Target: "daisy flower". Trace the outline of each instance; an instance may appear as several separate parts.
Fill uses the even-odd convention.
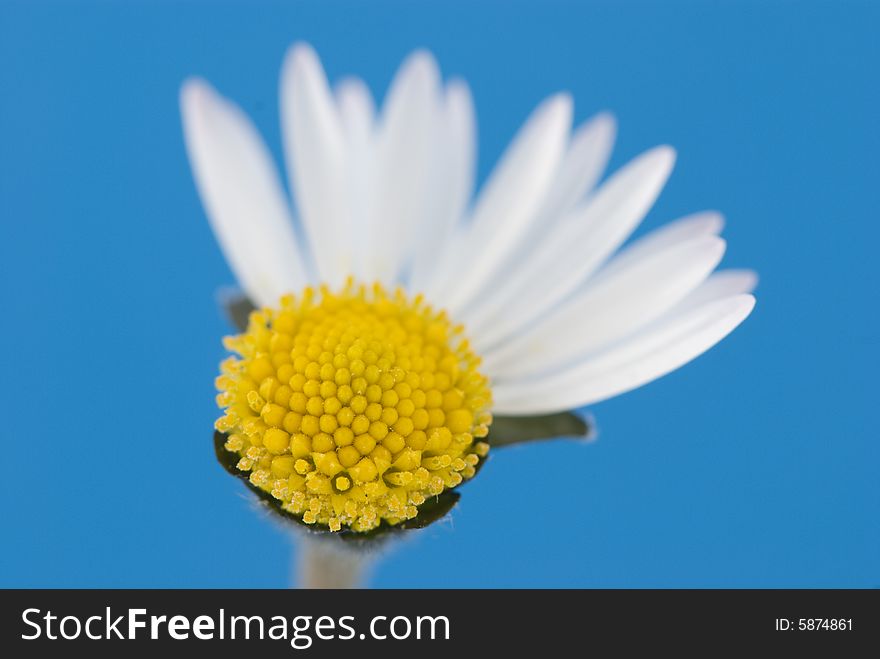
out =
[[[755,277],[751,271],[715,271],[725,251],[720,214],[708,211],[682,218],[625,245],[665,184],[675,161],[674,149],[664,145],[646,151],[599,184],[614,141],[615,119],[603,113],[572,130],[572,98],[563,92],[544,100],[525,122],[479,192],[475,195],[476,123],[469,88],[460,80],[443,81],[432,56],[420,50],[404,60],[379,111],[363,81],[349,77],[331,88],[314,50],[295,44],[284,61],[280,89],[280,112],[291,201],[259,132],[240,109],[198,78],[186,81],[180,93],[185,142],[202,202],[219,243],[244,292],[256,307],[242,333],[225,341],[235,355],[223,362],[217,382],[223,447],[252,486],[298,520],[322,529],[362,533],[415,519],[439,496],[474,476],[489,451],[492,418],[548,414],[582,407],[639,387],[685,364],[720,341],[752,312]]]

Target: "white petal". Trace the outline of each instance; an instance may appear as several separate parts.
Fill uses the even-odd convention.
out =
[[[740,294],[751,293],[757,285],[758,279],[757,273],[750,270],[738,270],[731,269],[715,272],[682,300],[672,309],[667,313],[672,314],[681,314],[713,301]]]
[[[355,77],[349,77],[340,81],[335,88],[335,94],[341,123],[349,140],[362,141],[372,132],[375,118],[375,105],[371,93],[363,80]]]
[[[720,213],[713,211],[705,211],[686,216],[668,223],[652,231],[626,247],[605,267],[596,274],[597,278],[614,275],[617,270],[628,267],[633,262],[646,258],[652,254],[663,250],[674,244],[689,240],[696,237],[708,235],[719,235],[724,226],[724,218]]]
[[[471,307],[464,309],[458,314],[468,328],[479,350],[485,350],[531,323],[568,296],[606,260],[626,239],[641,221],[658,196],[673,167],[675,154],[671,147],[657,147],[639,156],[618,171],[583,205],[539,240],[534,248],[517,259],[516,267],[501,277],[497,277]]]
[[[433,160],[439,135],[440,103],[440,75],[433,57],[425,51],[417,51],[405,60],[394,80],[384,105],[376,151],[371,214],[373,219],[367,246],[369,253],[367,277],[391,284],[396,282],[407,259],[411,256],[415,238],[430,209],[429,198]]]
[[[375,107],[371,93],[363,81],[357,78],[347,78],[336,86],[335,93],[340,117],[347,143],[346,154],[346,185],[349,202],[348,212],[344,215],[335,236],[337,248],[343,251],[341,268],[361,281],[370,280],[366,275],[366,252],[364,248],[370,231],[370,204],[374,171],[372,164],[375,146]]]
[[[484,353],[484,366],[498,381],[523,378],[557,370],[574,361],[579,361],[609,345],[626,337],[659,317],[705,280],[723,257],[725,242],[716,236],[703,236],[673,246],[618,271],[616,275],[589,286],[543,318],[534,327],[499,347]]]
[[[673,371],[712,347],[728,334],[748,316],[756,303],[752,295],[738,295],[709,303],[687,313],[673,317],[661,325],[654,327],[587,361],[577,364],[562,372],[542,378],[507,383],[492,387],[496,413],[516,415],[543,413],[571,409],[606,399],[633,389]]]
[[[616,121],[610,113],[600,113],[576,129],[553,183],[545,198],[539,215],[548,221],[561,217],[579,202],[595,186],[605,169],[610,157],[616,134]]]
[[[278,174],[266,147],[254,126],[240,109],[220,96],[204,81],[193,79],[183,85],[180,98],[185,142],[198,189],[206,212],[226,258],[244,290],[258,305],[276,304],[280,295],[301,288],[307,280],[290,213]]]
[[[493,172],[477,200],[470,225],[456,237],[443,256],[443,270],[439,273],[440,283],[430,288],[430,298],[453,313],[467,303],[520,245],[522,238],[531,230],[531,224],[555,175],[564,152],[571,122],[572,102],[568,94],[559,94],[547,100],[538,107],[520,131]]]
[[[431,201],[430,218],[423,226],[417,241],[410,282],[412,290],[421,291],[434,272],[438,264],[438,256],[462,221],[473,191],[476,162],[476,123],[472,97],[466,83],[457,79],[447,86],[442,113],[441,137],[435,147],[438,151],[430,194]]]
[[[320,281],[338,286],[347,274],[349,255],[339,248],[336,237],[347,225],[350,199],[347,193],[346,142],[338,111],[319,60],[309,45],[297,44],[290,49],[284,63],[281,82],[281,120],[291,185],[310,246]]]

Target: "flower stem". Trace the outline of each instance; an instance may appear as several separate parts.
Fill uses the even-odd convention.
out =
[[[332,539],[318,539],[299,533],[296,536],[297,549],[294,556],[295,583],[299,588],[320,589],[346,589],[363,587],[366,576],[366,572],[373,562],[373,555],[360,549],[343,546],[340,540]]]

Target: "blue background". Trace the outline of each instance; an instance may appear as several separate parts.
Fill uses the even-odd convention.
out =
[[[227,326],[215,303],[215,290],[233,281],[204,218],[183,148],[178,111],[178,86],[188,74],[202,74],[248,111],[280,158],[276,81],[284,51],[297,38],[313,42],[332,78],[355,72],[382,94],[403,55],[419,45],[434,50],[445,74],[463,75],[472,85],[479,117],[481,179],[533,105],[560,88],[574,92],[577,120],[610,108],[621,123],[612,169],[654,144],[670,143],[680,150],[676,170],[643,230],[694,210],[718,207],[728,216],[726,266],[756,268],[761,275],[756,312],[731,338],[689,366],[640,390],[592,407],[601,435],[595,444],[559,441],[496,452],[451,519],[406,541],[378,566],[371,583],[377,586],[880,586],[880,489],[877,421],[878,291],[878,10],[867,3],[455,3],[161,3],[4,3],[0,4],[0,176],[3,460],[0,586],[286,586],[291,550],[287,534],[253,512],[243,487],[216,466],[210,445],[215,375]]]

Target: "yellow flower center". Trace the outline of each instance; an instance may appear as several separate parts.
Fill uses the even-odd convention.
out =
[[[217,379],[218,403],[226,412],[214,425],[227,436],[226,449],[241,456],[237,468],[250,472],[250,482],[277,498],[285,510],[301,517],[305,523],[325,525],[335,532],[344,527],[363,532],[376,528],[383,520],[392,525],[416,516],[420,504],[471,477],[490,447],[484,442],[490,422],[491,393],[486,379],[477,369],[480,361],[463,336],[463,327],[453,325],[444,312],[433,311],[420,296],[410,299],[401,291],[390,294],[378,284],[370,288],[349,283],[340,293],[306,288],[300,296],[285,296],[278,307],[252,312],[246,333],[225,339],[225,347],[241,356],[225,359]]]

